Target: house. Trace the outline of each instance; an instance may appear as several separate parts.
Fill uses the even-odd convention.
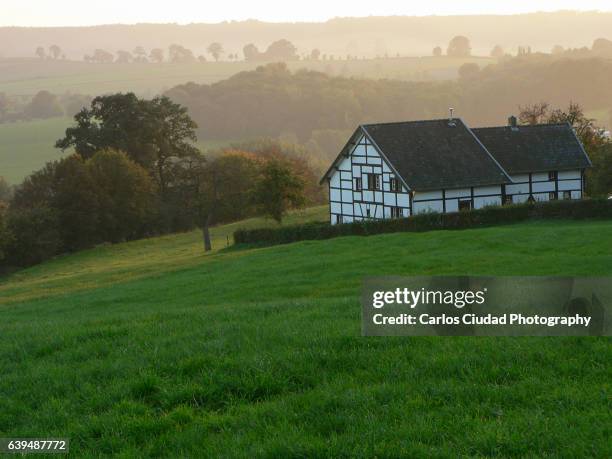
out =
[[[510,117],[508,126],[470,129],[461,119],[452,117],[452,113],[450,118],[431,120],[359,125],[320,182],[327,181],[329,186],[330,220],[332,224],[372,219],[397,218],[406,217],[423,212],[452,212],[494,205],[558,199],[581,199],[584,191],[584,170],[592,164],[570,124],[549,124],[530,126],[517,126],[515,117]]]

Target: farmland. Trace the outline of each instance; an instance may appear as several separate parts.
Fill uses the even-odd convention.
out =
[[[215,252],[204,255],[197,231],[98,248],[58,258],[8,277],[0,283],[0,352],[4,375],[0,383],[0,431],[3,436],[69,436],[73,455],[80,457],[116,456],[315,457],[348,455],[360,457],[435,456],[528,456],[535,451],[544,456],[610,456],[609,432],[610,348],[608,338],[368,338],[360,337],[359,291],[362,278],[369,274],[611,275],[612,271],[612,222],[536,222],[482,229],[342,238],[264,248],[225,248],[234,228],[274,224],[258,218],[214,229]],[[326,208],[316,208],[290,216],[288,223],[325,219]]]

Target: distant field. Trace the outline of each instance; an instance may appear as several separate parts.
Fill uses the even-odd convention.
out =
[[[0,124],[0,174],[11,184],[18,184],[30,173],[42,167],[46,162],[62,158],[62,152],[54,147],[55,141],[64,135],[65,129],[74,122],[69,118],[51,118],[44,120],[38,120],[14,123]],[[197,145],[203,151],[222,147],[233,142],[231,141],[199,141]]]
[[[145,96],[149,96],[159,93],[176,85],[191,82],[210,84],[227,78],[239,72],[253,69],[263,63],[232,62],[181,64],[94,64],[72,61],[40,61],[33,59],[0,59],[0,92],[18,95],[30,95],[42,90],[47,90],[58,94],[67,92],[94,95],[113,92],[132,91]],[[317,61],[297,61],[287,63],[290,69],[308,68],[334,75],[350,76],[368,78],[389,78],[407,80],[438,79],[451,79],[457,77],[457,70],[464,62],[477,62],[481,67],[494,61],[489,58],[406,57],[385,59]]]
[[[51,119],[12,123],[0,124],[0,173],[10,184],[16,184],[33,171],[42,167],[46,162],[58,159],[62,156],[62,152],[54,147],[55,141],[61,137],[72,121],[68,118],[51,118]]]
[[[55,259],[0,281],[0,362],[5,362],[0,383],[0,432],[3,437],[69,437],[72,456],[84,457],[612,457],[609,439],[610,345],[608,337],[558,338],[360,337],[359,291],[363,277],[371,274],[596,275],[612,275],[612,221],[575,222],[537,222],[482,229],[340,238],[265,248],[218,250],[235,227],[275,223],[255,219],[215,229],[215,252],[203,254],[199,231],[99,248]],[[327,213],[324,206],[291,216],[292,222],[319,219]]]

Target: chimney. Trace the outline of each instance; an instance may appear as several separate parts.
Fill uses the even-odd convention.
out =
[[[512,128],[516,128],[517,126],[517,118],[513,115],[511,115],[508,119],[508,126],[510,126]]]
[[[449,110],[449,121],[448,123],[449,127],[455,127],[456,125],[455,121],[453,117],[454,108],[450,107]]]

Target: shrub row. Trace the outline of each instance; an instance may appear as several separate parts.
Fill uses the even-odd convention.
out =
[[[398,232],[418,232],[444,229],[449,230],[481,227],[512,223],[529,220],[562,218],[567,219],[612,218],[612,200],[596,199],[592,200],[556,201],[498,207],[488,207],[475,210],[444,214],[436,213],[427,213],[401,219],[372,220],[334,225],[322,222],[274,228],[265,228],[245,230],[241,229],[234,233],[235,244],[248,244],[271,245],[289,243],[304,240],[318,240],[351,235],[358,235],[362,236]]]

